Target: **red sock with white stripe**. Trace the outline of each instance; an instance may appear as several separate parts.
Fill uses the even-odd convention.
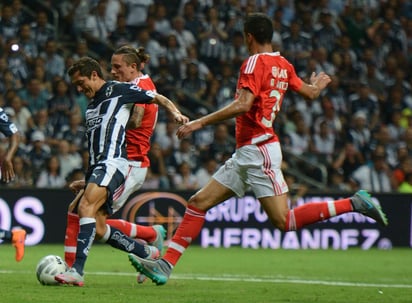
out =
[[[192,240],[196,239],[200,232],[204,223],[205,219],[206,212],[195,208],[189,205],[186,209],[183,219],[176,231],[170,242],[167,250],[163,258],[173,266],[177,263],[179,259],[189,245],[191,244]]]
[[[78,215],[74,213],[68,212],[67,215],[67,222],[65,234],[64,247],[64,255],[65,261],[69,267],[72,267],[76,257],[77,241],[77,239],[79,231],[79,217]]]
[[[290,231],[297,230],[301,228],[306,225],[322,221],[335,216],[352,211],[353,210],[351,202],[349,198],[345,199],[327,202],[315,202],[309,203],[302,205],[290,210],[287,215],[286,223],[285,227],[285,231]]]
[[[131,238],[138,238],[146,241],[147,242],[153,242],[156,238],[157,236],[156,231],[152,226],[148,226],[138,225],[125,220],[119,219],[109,219],[105,221],[109,225],[119,230],[126,235]]]

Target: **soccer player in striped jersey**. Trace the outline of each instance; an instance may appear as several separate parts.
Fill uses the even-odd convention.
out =
[[[142,104],[136,103],[133,107],[132,112],[127,125],[126,136],[126,147],[130,170],[129,171],[126,179],[123,193],[118,199],[117,203],[124,205],[130,195],[140,189],[145,179],[150,162],[148,155],[150,148],[150,140],[157,122],[158,108],[158,104]],[[114,51],[111,60],[111,73],[114,79],[121,82],[130,82],[146,90],[156,91],[156,87],[150,77],[146,74],[141,73],[145,65],[148,61],[150,57],[145,52],[143,47],[136,49],[130,46],[123,46]],[[70,267],[74,263],[76,252],[77,240],[77,236],[79,229],[79,218],[75,210],[78,202],[82,194],[85,183],[83,179],[72,183],[70,186],[74,192],[78,192],[76,197],[69,206],[67,217],[66,231],[64,245],[65,257],[65,261]],[[145,226],[136,224],[120,219],[107,219],[106,223],[111,226],[117,228],[129,237],[141,239],[158,248],[161,253],[166,232],[162,225]],[[138,275],[138,283],[144,282],[144,276]],[[101,241],[107,241],[103,237]]]
[[[4,110],[4,109],[0,107],[0,132],[5,135],[8,139],[9,143],[7,150],[2,158],[0,158],[0,177],[1,181],[7,183],[13,180],[15,176],[14,171],[12,160],[18,148],[19,140],[19,133],[17,127],[14,123],[10,121],[10,118]],[[24,255],[24,248],[25,243],[26,231],[20,228],[9,231],[10,230],[0,229],[0,240],[10,241],[16,250],[15,257],[16,261],[19,262],[23,259]]]
[[[181,126],[176,133],[180,139],[203,127],[236,117],[236,150],[232,157],[217,171],[205,186],[189,199],[185,214],[170,243],[164,256],[157,260],[146,260],[129,253],[129,259],[136,270],[144,274],[159,286],[166,283],[173,268],[189,245],[200,233],[208,210],[233,196],[242,196],[249,188],[253,191],[273,225],[283,231],[294,231],[306,225],[348,212],[358,212],[370,217],[383,225],[387,225],[386,216],[365,191],[358,191],[353,197],[332,201],[320,201],[316,203],[309,203],[292,209],[288,208],[288,187],[284,179],[281,169],[282,154],[278,137],[274,131],[273,123],[281,107],[284,95],[288,88],[309,99],[317,99],[320,93],[331,82],[330,77],[323,72],[311,75],[309,84],[298,77],[293,66],[277,52],[273,51],[271,41],[273,32],[272,21],[268,16],[260,13],[253,13],[246,17],[244,25],[244,38],[250,54],[241,67],[234,101],[222,109]]]
[[[106,218],[121,207],[117,200],[124,190],[125,178],[130,168],[127,156],[125,132],[130,113],[134,103],[155,103],[165,107],[171,114],[177,123],[184,123],[189,121],[168,98],[152,91],[146,91],[132,83],[124,83],[116,81],[105,81],[100,65],[92,58],[86,57],[80,59],[69,68],[68,73],[72,82],[79,92],[83,92],[90,101],[86,111],[86,131],[89,150],[89,169],[86,175],[86,186],[79,202],[78,209],[80,228],[77,239],[76,256],[73,266],[64,273],[58,275],[54,278],[60,283],[80,286],[84,286],[84,268],[87,257],[95,237],[107,239],[106,243],[114,247],[127,252],[131,252],[144,258],[150,257],[151,246],[143,245],[128,237],[117,229],[106,224]]]

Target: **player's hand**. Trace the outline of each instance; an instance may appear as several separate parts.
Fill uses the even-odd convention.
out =
[[[320,90],[323,90],[331,81],[331,80],[330,76],[323,72],[320,72],[320,73],[316,75],[316,74],[314,71],[311,75],[310,79],[310,83],[313,85],[317,86]]]
[[[177,134],[178,138],[180,139],[184,138],[188,136],[194,131],[198,130],[198,129],[202,128],[202,125],[200,121],[198,120],[194,120],[192,121],[187,123],[179,127],[176,134]]]
[[[75,194],[79,193],[82,189],[84,189],[86,182],[85,184],[85,180],[78,180],[71,182],[69,185],[70,190]]]
[[[189,118],[184,115],[180,113],[176,112],[175,114],[174,112],[174,118],[175,122],[181,125],[189,122]]]
[[[10,160],[7,160],[5,159],[2,164],[1,169],[2,182],[8,183],[14,179],[15,177],[15,175],[12,163]]]

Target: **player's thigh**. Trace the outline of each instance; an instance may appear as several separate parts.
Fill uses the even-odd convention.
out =
[[[89,185],[94,185],[105,190],[106,194],[105,204],[106,210],[109,215],[113,213],[112,205],[113,201],[116,197],[120,196],[124,189],[125,177],[127,174],[129,166],[127,159],[111,159],[100,163],[93,167],[86,177],[86,192]],[[99,205],[99,206],[96,210],[101,206],[105,203]]]
[[[86,184],[93,183],[103,187],[107,187],[110,194],[113,195],[124,184],[126,175],[127,175],[129,168],[129,164],[127,159],[119,158],[114,159],[110,159],[103,162],[99,163],[91,168],[86,177]]]
[[[146,177],[148,168],[144,166],[144,168],[132,165],[130,165],[130,169],[125,181],[125,191],[130,191],[131,193],[140,189],[144,182]]]
[[[213,191],[213,186],[220,188],[215,192],[220,196],[227,195],[227,193],[240,197],[244,196],[245,192],[248,188],[248,184],[246,182],[246,177],[245,170],[238,162],[238,157],[235,153],[232,157],[225,162],[214,174],[209,183],[211,182],[211,185],[207,184],[208,190]]]
[[[80,201],[78,210],[80,217],[95,217],[98,210],[104,205],[107,200],[108,193],[107,188],[98,185],[94,183],[89,183],[86,187],[83,195]]]
[[[278,142],[271,143],[258,146],[253,145],[247,146],[239,151],[239,164],[246,172],[247,177],[246,181],[249,185],[257,198],[263,197],[278,196],[282,195],[288,192],[288,187],[286,183],[281,169],[282,157],[280,146]]]
[[[213,178],[211,178],[206,185],[192,196],[189,200],[189,204],[201,210],[206,211],[231,197],[235,195],[231,189],[220,183]]]
[[[118,195],[114,196],[112,206],[113,212],[115,212],[121,208],[127,201],[130,195],[139,190],[143,184],[146,177],[147,171],[147,167],[143,168],[131,165],[130,164],[129,170],[124,183],[124,188],[122,192]]]

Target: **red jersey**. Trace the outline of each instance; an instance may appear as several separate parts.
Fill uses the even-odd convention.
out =
[[[271,53],[261,53],[251,56],[244,61],[240,69],[240,74],[237,85],[237,93],[241,88],[248,89],[256,96],[254,102],[250,110],[244,114],[236,117],[236,136],[237,148],[245,145],[279,141],[277,136],[274,131],[273,123],[281,107],[284,96],[288,88],[296,91],[301,88],[303,81],[298,77],[292,64],[289,62],[277,52]],[[238,98],[238,92],[235,97]]]
[[[139,106],[144,107],[144,115],[142,119],[140,127],[133,129],[127,130],[126,133],[127,154],[129,160],[137,161],[141,161],[142,163],[141,167],[146,167],[150,166],[150,161],[147,154],[150,149],[150,140],[155,128],[157,120],[158,112],[158,104],[137,104],[136,102],[135,106]],[[138,86],[146,90],[156,91],[156,87],[148,75],[144,75],[139,77],[132,81],[134,83]]]

